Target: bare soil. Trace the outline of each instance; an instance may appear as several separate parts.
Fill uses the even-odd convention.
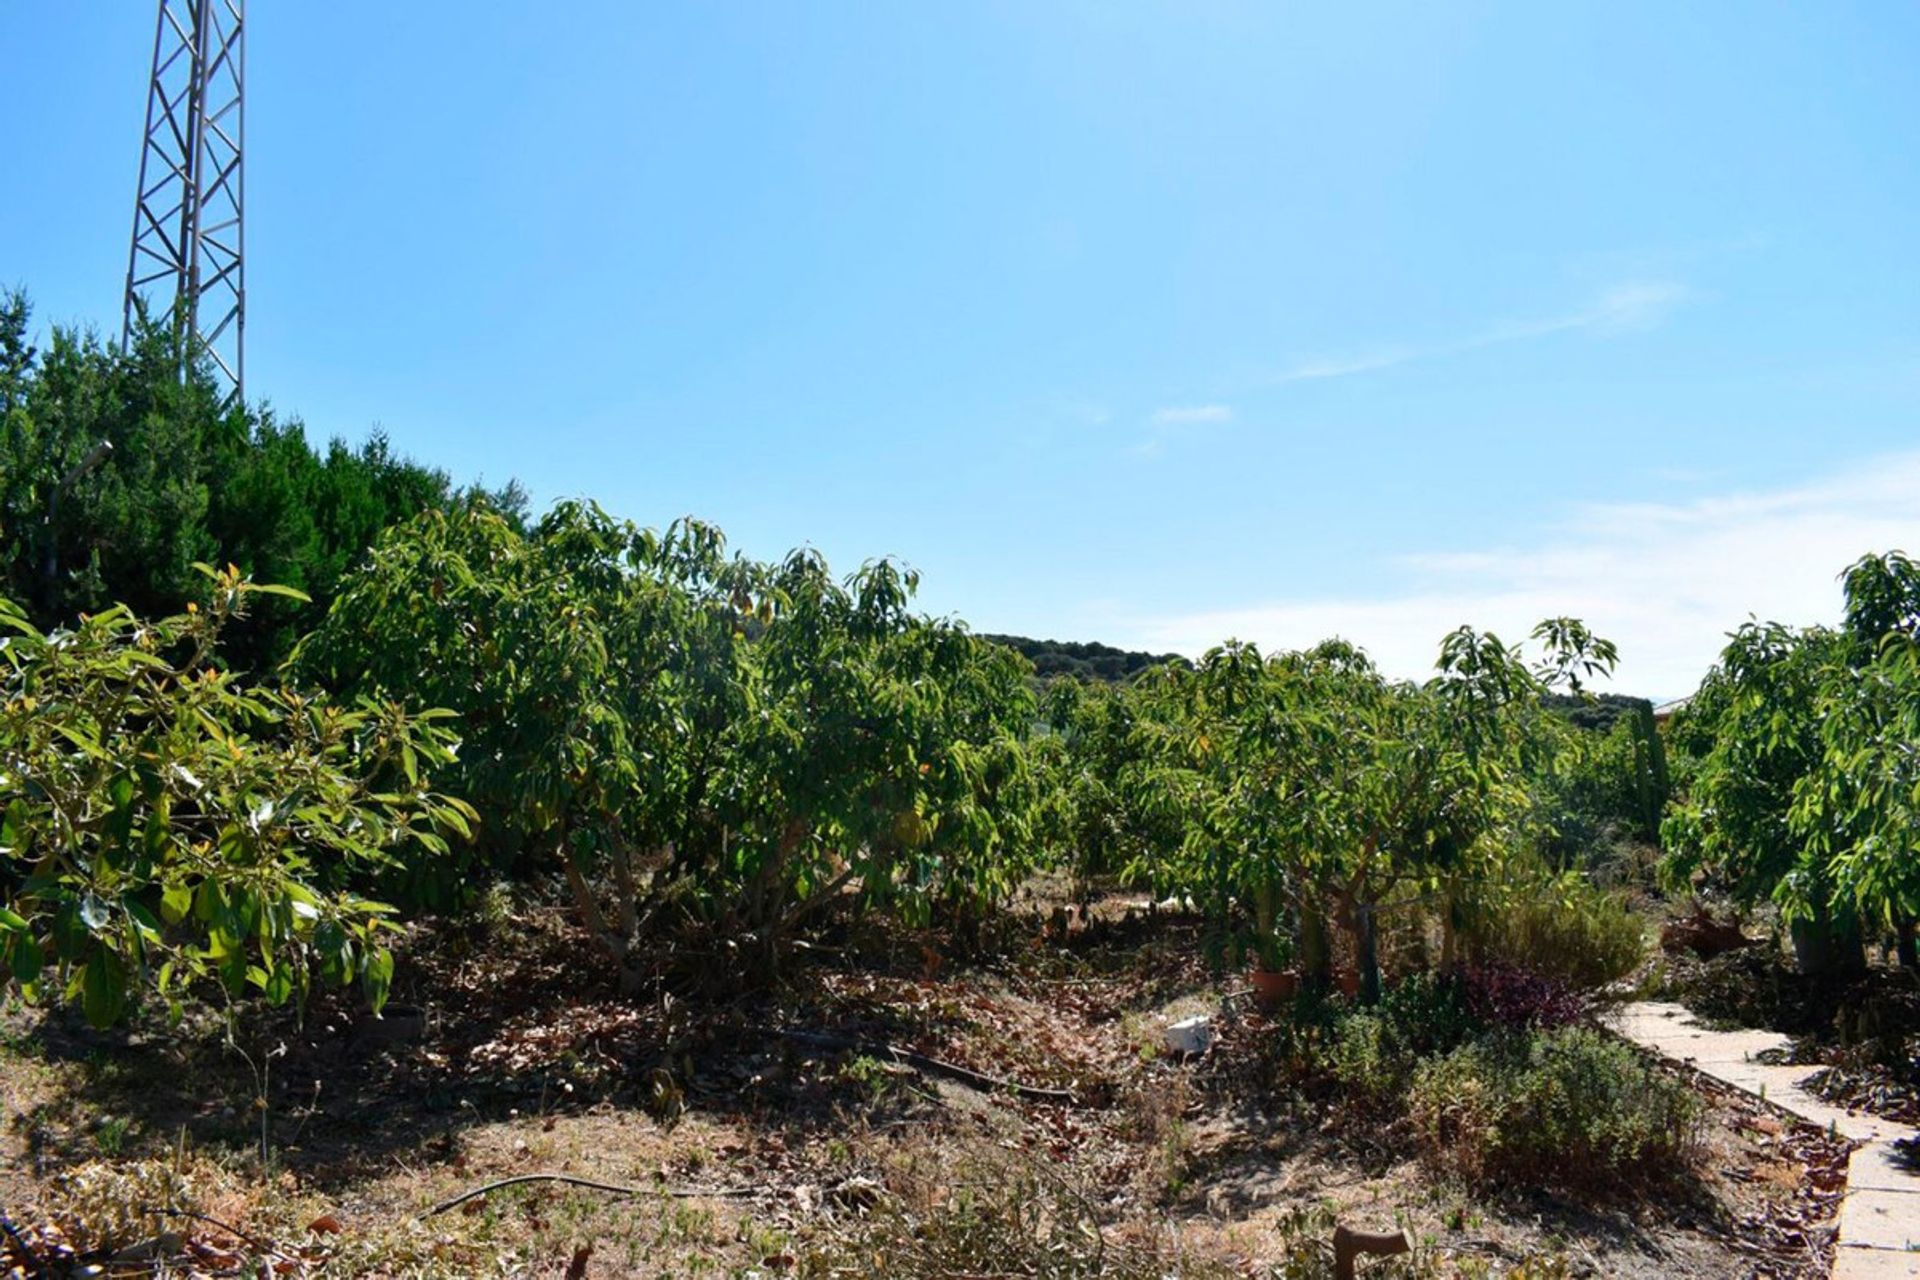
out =
[[[1332,1220],[1367,1229],[1406,1228],[1417,1245],[1412,1274],[1553,1274],[1643,1277],[1825,1276],[1845,1147],[1736,1095],[1713,1092],[1701,1159],[1683,1186],[1593,1205],[1536,1189],[1484,1194],[1429,1174],[1391,1123],[1370,1131],[1339,1123],[1325,1099],[1270,1096],[1251,1076],[1246,1051],[1261,1029],[1236,980],[1207,972],[1195,919],[1108,903],[1101,910],[1002,921],[968,961],[951,937],[855,930],[790,967],[774,988],[749,995],[709,989],[710,956],[664,955],[650,996],[625,1000],[555,906],[524,906],[491,926],[426,924],[408,934],[390,1017],[375,1021],[346,996],[316,996],[304,1014],[247,1012],[229,1045],[217,1024],[97,1036],[63,1014],[10,1010],[0,1022],[0,1206],[50,1256],[82,1231],[116,1171],[162,1166],[189,1173],[199,1211],[221,1222],[149,1218],[127,1273],[251,1274],[261,1258],[279,1274],[641,1276],[818,1273],[817,1258],[858,1256],[863,1231],[892,1204],[927,1213],[1015,1187],[1039,1187],[1084,1223],[1094,1250],[1152,1247],[1197,1274],[1264,1274],[1317,1245]],[[985,1076],[1073,1091],[1073,1103],[1029,1101],[856,1051],[826,1049],[781,1035],[788,1028],[904,1047]],[[650,1190],[632,1197],[548,1183],[509,1188],[424,1218],[433,1205],[491,1180],[548,1170]],[[1163,1025],[1190,1012],[1211,1012],[1223,1035],[1203,1059],[1179,1060],[1163,1051]]]

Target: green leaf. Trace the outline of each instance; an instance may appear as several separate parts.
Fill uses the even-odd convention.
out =
[[[245,988],[249,974],[249,966],[244,952],[239,949],[228,951],[218,965],[219,975],[228,992],[236,996],[242,994]]]
[[[363,976],[363,987],[371,1008],[376,1015],[381,1011],[388,999],[394,968],[393,957],[385,948],[374,948],[367,957],[366,966]]]
[[[160,940],[160,923],[145,905],[133,900],[123,900],[123,906],[145,940],[157,944]]]
[[[29,926],[26,919],[4,906],[0,906],[0,927],[10,931],[23,932],[27,930]]]
[[[91,757],[101,760],[111,760],[111,754],[102,748],[98,741],[84,734],[70,724],[58,721],[52,721],[51,726],[54,731]]]
[[[24,933],[14,936],[10,967],[13,978],[24,987],[37,981],[43,969],[44,959],[41,947],[31,934]]]
[[[164,889],[162,896],[161,909],[163,919],[169,924],[176,924],[185,918],[192,909],[194,893],[191,885],[177,884]]]
[[[0,816],[0,854],[16,851],[25,845],[28,833],[29,813],[24,800],[14,799]]]
[[[304,603],[311,603],[311,597],[298,589],[279,584],[248,583],[242,589],[250,594],[263,594],[288,598]]]
[[[87,961],[81,989],[83,1011],[89,1023],[97,1029],[104,1029],[116,1023],[125,1011],[128,993],[126,971],[115,953],[103,950],[97,952]]]

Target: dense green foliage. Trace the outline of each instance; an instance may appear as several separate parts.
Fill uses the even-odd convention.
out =
[[[70,628],[43,634],[0,598],[0,956],[21,988],[80,1001],[90,1021],[106,1026],[149,989],[174,1006],[204,979],[216,980],[231,996],[255,988],[276,1004],[306,990],[315,973],[338,982],[361,978],[376,1010],[384,999],[393,964],[378,933],[389,910],[354,893],[351,873],[369,864],[435,859],[471,828],[472,809],[430,789],[425,772],[449,760],[453,743],[443,715],[370,700],[346,705],[291,689],[251,687],[215,665],[219,633],[253,601],[287,591],[254,586],[232,572],[213,576],[209,607],[147,624],[117,606]]]
[[[1137,877],[1166,851],[1177,848],[1185,838],[1185,817],[1177,796],[1157,783],[1156,770],[1169,728],[1143,691],[1068,678],[1051,681],[1042,698],[1042,710],[1050,734],[1037,745],[1036,764],[1046,772],[1049,832],[1065,865],[1083,879],[1124,872]]]
[[[346,583],[326,623],[302,644],[297,667],[335,689],[419,697],[461,712],[468,740],[457,782],[489,818],[487,844],[498,858],[551,858],[565,872],[584,920],[610,956],[623,964],[649,927],[691,922],[708,926],[755,963],[770,962],[801,921],[834,904],[889,910],[917,922],[940,910],[963,916],[1005,897],[1030,867],[1037,847],[1027,830],[1037,803],[1022,744],[1034,716],[1024,663],[1006,650],[909,611],[914,577],[881,560],[839,583],[809,551],[772,566],[728,555],[716,530],[684,521],[659,534],[614,521],[592,506],[562,504],[525,535],[487,510],[427,514],[390,532]]]
[[[1590,729],[1567,736],[1556,768],[1535,778],[1536,802],[1552,827],[1546,834],[1547,851],[1558,864],[1591,866],[1605,858],[1609,848],[1623,841],[1649,845],[1657,842],[1665,807],[1672,793],[1665,742],[1655,723],[1650,706],[1640,700],[1602,730]]]
[[[1264,965],[1278,968],[1295,949],[1308,977],[1324,981],[1331,969],[1330,924],[1352,935],[1358,965],[1370,988],[1377,984],[1376,915],[1395,900],[1413,895],[1438,900],[1448,962],[1459,917],[1474,901],[1497,897],[1513,880],[1503,870],[1528,843],[1528,827],[1538,818],[1528,780],[1551,766],[1571,727],[1544,709],[1541,694],[1612,667],[1613,646],[1562,618],[1536,630],[1546,658],[1532,669],[1498,638],[1463,628],[1443,639],[1435,677],[1422,684],[1387,679],[1362,652],[1340,641],[1271,657],[1238,642],[1210,651],[1197,666],[1160,667],[1122,690],[1091,697],[1054,690],[1048,705],[1068,754],[1064,803],[1079,855],[1098,865],[1126,856],[1125,872],[1166,892],[1192,896],[1222,922],[1241,921]]]
[[[1668,816],[1663,831],[1672,876],[1702,876],[1744,903],[1772,899],[1793,923],[1802,964],[1811,970],[1859,965],[1861,927],[1899,933],[1910,965],[1912,923],[1920,913],[1920,834],[1915,797],[1920,791],[1920,566],[1898,552],[1859,560],[1845,575],[1846,615],[1841,628],[1797,628],[1751,621],[1736,631],[1697,694],[1674,718],[1669,737],[1684,759],[1687,794]]]
[[[213,382],[201,372],[182,380],[173,341],[160,327],[142,328],[126,354],[88,334],[56,328],[44,352],[28,344],[29,309],[23,294],[0,295],[0,593],[16,601],[42,627],[61,625],[117,602],[144,616],[171,613],[200,590],[191,566],[196,562],[233,563],[257,580],[292,585],[313,602],[286,597],[262,602],[224,641],[228,661],[259,667],[280,659],[323,612],[341,575],[388,524],[430,507],[466,501],[443,473],[397,458],[378,434],[357,450],[336,440],[322,453],[310,448],[300,424],[244,406],[222,413]],[[490,501],[516,513],[522,500],[511,485]]]

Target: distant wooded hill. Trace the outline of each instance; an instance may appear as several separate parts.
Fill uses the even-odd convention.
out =
[[[1096,642],[1067,642],[988,633],[981,638],[1015,649],[1031,661],[1038,676],[1045,678],[1066,674],[1089,680],[1121,682],[1152,666],[1168,661],[1186,661],[1181,655],[1129,651]],[[1588,698],[1561,694],[1546,695],[1546,704],[1561,712],[1577,726],[1600,733],[1608,732],[1619,718],[1640,707],[1650,705],[1646,699],[1605,692]]]
[[[1548,706],[1560,711],[1577,726],[1603,733],[1609,731],[1615,722],[1623,716],[1640,708],[1652,706],[1648,699],[1618,694],[1603,693],[1595,695],[1591,701],[1581,697],[1562,694],[1549,694],[1543,699]]]
[[[1186,661],[1179,655],[1128,651],[1095,642],[1065,642],[1006,635],[983,635],[984,639],[1015,649],[1031,661],[1038,676],[1074,675],[1084,679],[1114,682],[1122,681],[1151,666],[1170,661]]]

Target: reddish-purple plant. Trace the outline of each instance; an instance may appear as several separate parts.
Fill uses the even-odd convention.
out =
[[[1551,1029],[1569,1026],[1583,1021],[1589,1012],[1584,994],[1562,980],[1503,963],[1493,962],[1463,968],[1458,977],[1468,1010],[1476,1020],[1489,1027]]]

